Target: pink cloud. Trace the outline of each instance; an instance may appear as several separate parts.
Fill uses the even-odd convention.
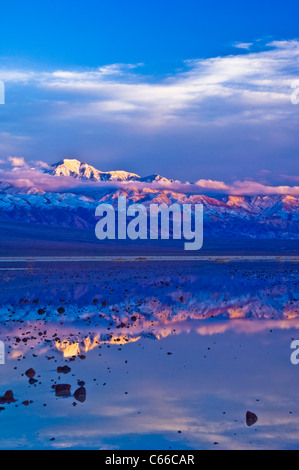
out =
[[[25,161],[23,157],[9,157],[8,160],[14,168],[15,167],[25,167],[26,165]]]
[[[162,181],[153,183],[131,182],[120,182],[116,181],[110,182],[96,182],[84,181],[68,176],[54,176],[48,173],[43,173],[42,169],[49,169],[49,165],[43,162],[29,162],[28,165],[22,157],[10,157],[9,160],[13,167],[12,169],[0,169],[0,181],[5,182],[19,188],[29,188],[33,187],[48,192],[69,192],[88,191],[113,188],[128,189],[133,187],[139,190],[146,188],[160,190],[164,189],[169,191],[193,194],[203,194],[211,192],[211,191],[231,195],[258,195],[277,194],[284,195],[299,196],[299,186],[272,186],[254,181],[236,181],[230,184],[220,181],[200,179],[195,184],[175,182],[171,183]],[[32,164],[36,164],[37,168],[32,168]]]
[[[258,194],[262,195],[269,194],[278,194],[299,195],[299,186],[271,186],[257,182],[253,181],[238,181],[231,183],[233,184],[228,185],[223,182],[208,180],[199,180],[196,185],[204,189],[218,190],[222,190],[228,194],[237,195],[253,195]]]

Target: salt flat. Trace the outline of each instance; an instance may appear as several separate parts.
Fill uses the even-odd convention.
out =
[[[0,365],[0,397],[11,389],[16,402],[0,404],[0,448],[75,449],[226,449],[299,448],[299,406],[297,397],[298,367],[290,362],[292,339],[299,339],[298,278],[298,262],[269,263],[263,260],[250,262],[233,259],[228,263],[180,261],[106,262],[81,262],[24,261],[16,265],[24,270],[14,270],[14,263],[1,264],[0,340],[5,343],[5,365]],[[258,415],[258,422],[249,428],[246,422],[247,410]],[[70,396],[57,396],[56,385],[69,385]],[[32,368],[36,374],[30,384],[25,372]],[[79,388],[85,388],[84,401],[77,400]]]

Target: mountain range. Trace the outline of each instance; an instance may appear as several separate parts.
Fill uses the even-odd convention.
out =
[[[123,171],[115,171],[103,172],[98,170],[92,166],[85,163],[83,163],[76,159],[65,159],[55,164],[49,169],[44,169],[44,171],[56,176],[70,176],[83,181],[100,182],[125,182],[132,181],[148,183],[159,182],[168,184],[170,183],[174,183],[174,180],[170,180],[159,175],[155,174],[146,177],[142,177],[134,173]]]
[[[185,193],[177,190],[178,181],[171,180],[158,175],[153,175],[146,177],[124,171],[116,171],[102,172],[91,166],[76,159],[65,159],[54,165],[38,168],[40,172],[57,178],[68,177],[75,181],[85,183],[73,189],[54,191],[46,191],[35,186],[17,187],[10,183],[4,181],[0,182],[0,222],[14,221],[34,224],[82,229],[93,229],[96,223],[95,212],[96,207],[102,202],[115,204],[117,197],[123,195],[127,197],[128,204],[137,202],[147,205],[153,203],[204,204],[204,232],[206,236],[217,238],[230,238],[299,239],[299,197],[288,195],[261,195],[239,196],[227,194],[220,194],[206,195]],[[113,188],[103,184],[108,182],[119,184]]]

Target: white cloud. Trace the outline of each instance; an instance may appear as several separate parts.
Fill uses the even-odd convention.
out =
[[[238,43],[234,45],[235,48],[249,50],[253,45],[253,43]]]
[[[40,88],[46,95],[47,99],[57,106],[56,113],[57,118],[67,119],[85,117],[101,120],[118,119],[129,121],[134,120],[140,125],[155,126],[176,123],[192,123],[205,124],[206,120],[217,123],[223,118],[237,121],[242,117],[243,123],[257,115],[259,120],[280,119],[282,111],[289,117],[295,114],[295,109],[290,105],[291,85],[294,81],[294,74],[299,58],[299,40],[270,42],[263,51],[251,52],[254,46],[249,43],[240,43],[235,46],[246,51],[241,54],[186,61],[187,70],[157,80],[135,73],[135,64],[113,64],[96,69],[78,70],[60,70],[51,72],[23,71],[0,71],[0,77],[7,81]],[[62,92],[64,97],[64,103],[55,97]]]
[[[26,165],[25,161],[23,157],[9,157],[8,160],[14,168],[15,167],[26,167]]]

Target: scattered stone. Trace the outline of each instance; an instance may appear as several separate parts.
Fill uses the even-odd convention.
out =
[[[60,374],[67,374],[71,372],[71,368],[68,366],[64,366],[62,367],[58,367],[57,369],[57,373]]]
[[[13,392],[10,390],[6,392],[3,397],[0,397],[0,404],[9,404],[14,403],[17,401],[14,399]]]
[[[81,388],[77,389],[74,395],[75,399],[80,402],[83,403],[86,401],[86,389],[83,387],[79,387]]]
[[[253,413],[248,411],[246,414],[246,422],[248,427],[250,427],[257,423],[258,419],[258,417]]]
[[[55,393],[56,397],[67,397],[71,395],[71,385],[65,384],[59,384],[52,387],[56,388],[55,389]]]
[[[36,374],[35,370],[32,368],[31,368],[25,372],[25,375],[30,379],[34,378]]]

